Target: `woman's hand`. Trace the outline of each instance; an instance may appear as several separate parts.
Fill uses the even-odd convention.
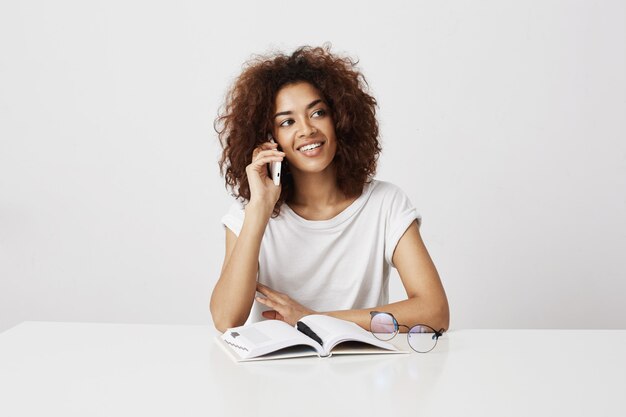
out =
[[[267,212],[271,213],[280,196],[281,190],[281,186],[276,186],[268,174],[268,163],[283,161],[284,153],[277,150],[277,143],[265,142],[254,150],[252,156],[252,162],[246,168],[246,172],[250,190],[250,203],[263,207]]]
[[[274,290],[262,284],[257,283],[257,291],[261,292],[266,298],[256,297],[257,301],[266,306],[273,309],[272,311],[267,311],[262,313],[263,317],[270,319],[275,319],[284,321],[293,326],[304,316],[312,314],[316,314],[316,312],[298,303],[285,294]]]

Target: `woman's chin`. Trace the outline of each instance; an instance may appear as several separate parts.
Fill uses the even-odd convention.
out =
[[[321,161],[311,161],[310,163],[298,164],[297,166],[292,163],[290,166],[293,174],[300,175],[306,175],[321,174],[326,172],[330,170],[334,170],[334,165],[333,161],[329,161],[325,163]]]

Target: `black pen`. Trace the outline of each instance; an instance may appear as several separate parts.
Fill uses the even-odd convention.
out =
[[[321,345],[323,345],[323,342],[321,338],[308,326],[304,323],[298,320],[297,325],[297,329],[320,344]]]

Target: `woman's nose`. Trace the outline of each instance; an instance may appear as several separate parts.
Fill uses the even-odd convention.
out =
[[[306,137],[314,135],[317,131],[314,126],[312,126],[308,120],[304,120],[301,125],[301,128],[299,132],[299,137]]]

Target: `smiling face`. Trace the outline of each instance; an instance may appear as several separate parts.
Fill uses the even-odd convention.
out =
[[[320,92],[313,86],[306,82],[289,84],[280,89],[275,99],[275,114],[273,122],[274,136],[285,154],[293,173],[301,172],[312,173],[321,172],[331,167],[337,148],[337,143],[333,121],[329,106],[325,102]]]

